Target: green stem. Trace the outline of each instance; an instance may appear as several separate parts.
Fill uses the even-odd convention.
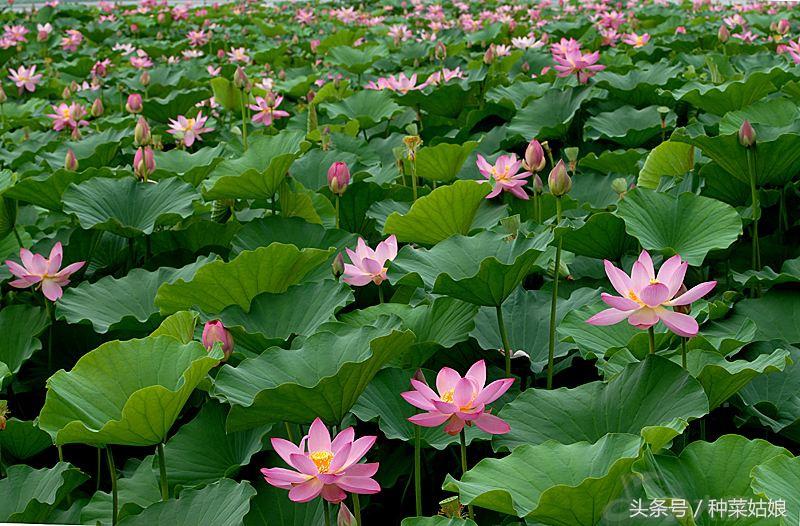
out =
[[[52,371],[52,350],[53,330],[54,318],[50,303],[45,296],[44,303],[46,312],[46,316],[49,322],[48,329],[47,357],[47,361],[48,373]]]
[[[117,524],[118,510],[118,500],[117,477],[112,451],[110,446],[106,446],[107,462],[109,467],[109,471],[111,479],[112,495],[112,526]]]
[[[339,228],[340,224],[340,198],[339,194],[336,194],[335,205],[336,220],[335,225],[337,229]]]
[[[380,285],[377,285],[378,290],[379,302],[381,304],[385,303],[384,302],[384,294],[382,289]]]
[[[462,475],[465,475],[468,470],[467,458],[466,449],[467,448],[466,443],[465,429],[463,427],[459,434],[460,440],[460,453],[461,459]],[[468,505],[468,515],[470,519],[474,521],[474,511],[472,505]]]
[[[97,450],[96,461],[97,468],[96,477],[96,491],[99,491],[100,487],[101,479],[102,455],[101,450],[99,447],[95,449]]]
[[[160,482],[162,501],[166,501],[169,500],[169,493],[168,482],[167,478],[165,457],[163,443],[158,443],[158,456],[160,475]]]
[[[329,504],[327,501],[323,500],[324,518],[324,525],[327,526],[331,526],[330,513]]]
[[[502,306],[499,304],[496,308],[496,316],[505,358],[505,371],[507,379],[511,377],[511,348],[508,341],[507,331],[504,322],[502,310]]]
[[[244,90],[242,90],[240,100],[241,111],[242,121],[242,132],[243,148],[246,153],[248,148],[247,131],[247,127],[245,105],[244,99],[245,97]]]
[[[757,271],[761,269],[761,261],[758,225],[761,212],[757,185],[756,182],[755,157],[755,153],[752,148],[747,148],[746,152],[750,184],[753,220],[752,259],[752,266]]]
[[[418,196],[417,181],[417,176],[416,163],[415,159],[411,159],[410,162],[411,168],[411,172],[410,176],[412,184],[412,191],[413,201],[412,203],[416,201]]]
[[[63,449],[61,445],[57,445],[57,450],[59,462],[64,462]]]
[[[16,224],[13,229],[14,234],[20,248],[24,248],[23,242],[19,233],[17,229]]]
[[[414,474],[415,492],[415,508],[416,516],[418,517],[422,516],[422,504],[421,481],[421,431],[420,426],[414,424],[415,440],[414,462],[415,468]]]
[[[681,348],[682,362],[682,366],[684,370],[688,370],[687,367],[687,339],[685,338],[681,338]]]
[[[294,438],[294,434],[288,421],[285,421],[285,427],[287,432],[287,436],[290,442],[294,443],[295,442]]]
[[[362,523],[361,518],[361,510],[359,496],[355,493],[351,493],[352,497],[354,510],[354,514],[356,521],[356,526],[361,526]]]
[[[552,389],[553,383],[554,358],[556,342],[556,328],[558,289],[561,259],[562,245],[561,238],[557,242],[552,290],[550,316],[548,358],[547,381],[547,389]],[[561,197],[556,197],[556,225],[560,224],[561,214]]]
[[[275,216],[277,212],[276,207],[276,194],[273,194],[271,200],[271,211],[273,216]]]
[[[655,338],[654,329],[652,326],[648,328],[649,350],[650,355],[651,354],[655,354],[656,349],[655,344]]]

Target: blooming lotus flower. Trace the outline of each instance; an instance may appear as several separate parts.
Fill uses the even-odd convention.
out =
[[[506,392],[514,382],[513,378],[501,379],[486,385],[486,368],[484,360],[480,360],[471,366],[463,379],[456,370],[447,367],[442,368],[437,375],[436,386],[438,393],[429,387],[425,382],[415,379],[410,380],[414,391],[402,392],[401,396],[410,404],[427,412],[408,417],[409,422],[425,427],[435,427],[447,422],[445,432],[451,435],[459,434],[464,427],[473,425],[490,434],[504,434],[510,430],[509,425],[486,409],[486,405],[496,400]]]
[[[637,261],[633,264],[631,277],[608,261],[604,260],[606,273],[613,286],[621,296],[615,296],[605,293],[601,295],[603,301],[611,307],[596,314],[587,320],[589,324],[602,326],[615,324],[626,319],[632,325],[640,329],[648,329],[661,321],[674,333],[683,337],[694,337],[698,332],[699,328],[695,319],[689,315],[678,312],[673,308],[688,305],[709,293],[716,285],[716,281],[704,282],[677,296],[682,284],[688,265],[678,254],[663,263],[656,276],[652,260],[647,251],[642,251]]]
[[[648,43],[650,39],[650,35],[646,33],[640,35],[634,32],[624,36],[622,40],[623,42],[632,46],[635,48],[639,48],[644,46]]]
[[[596,64],[599,59],[599,51],[584,54],[580,49],[571,49],[564,54],[553,54],[553,58],[556,63],[554,67],[558,72],[557,77],[566,77],[575,74],[581,83],[586,83],[588,79],[599,71],[605,69],[605,65]]]
[[[210,35],[203,30],[198,31],[192,30],[187,33],[187,38],[191,47],[198,47],[206,45],[210,40]]]
[[[53,26],[49,23],[43,24],[37,24],[37,40],[41,42],[48,40],[49,37],[53,30]]]
[[[201,134],[213,131],[213,128],[203,127],[209,117],[204,117],[200,111],[196,118],[187,118],[182,115],[178,116],[176,120],[170,119],[170,129],[166,132],[174,135],[179,140],[188,148],[197,140],[202,141]]]
[[[85,107],[78,103],[72,103],[68,105],[66,103],[62,103],[57,106],[52,105],[53,113],[46,115],[53,120],[53,130],[60,131],[68,126],[74,132],[80,126],[88,125],[88,121],[83,119],[87,114]]]
[[[422,89],[417,84],[417,74],[412,74],[411,77],[407,77],[404,73],[400,73],[396,78],[393,74],[384,79],[380,79],[379,80],[379,84],[383,80],[385,87],[391,90],[402,94],[406,94],[410,91]]]
[[[35,74],[37,65],[34,65],[29,68],[20,65],[16,71],[9,67],[9,78],[14,82],[18,89],[20,94],[22,93],[23,89],[33,93],[40,82],[42,77],[42,74]]]
[[[289,113],[285,111],[276,109],[282,102],[283,96],[276,96],[271,93],[267,93],[266,97],[255,96],[255,100],[256,104],[249,105],[249,108],[256,112],[251,119],[255,123],[260,123],[265,126],[269,126],[278,118],[288,117]]]
[[[344,264],[344,282],[354,286],[364,286],[371,282],[380,285],[386,278],[387,267],[385,266],[387,261],[391,261],[397,256],[397,242],[395,234],[378,244],[375,250],[371,249],[362,238],[358,239],[356,251],[345,249],[352,264]]]
[[[250,62],[250,57],[246,53],[246,49],[242,47],[240,48],[232,48],[227,54],[231,62],[236,63],[241,62],[246,64]]]
[[[224,353],[224,359],[221,361],[225,361],[229,358],[233,351],[235,343],[233,337],[220,320],[212,320],[205,323],[202,335],[202,342],[205,348],[209,351],[213,348],[216,343],[219,342]]]
[[[521,199],[528,200],[529,196],[525,193],[524,188],[527,179],[532,173],[526,172],[517,173],[522,164],[522,160],[517,159],[516,154],[502,155],[497,158],[494,166],[488,163],[482,155],[478,154],[476,163],[481,174],[489,181],[494,181],[493,190],[487,195],[487,199],[495,197],[504,191],[509,192],[513,195]]]
[[[800,64],[800,38],[796,41],[790,41],[786,49],[791,57],[795,64]]]
[[[84,261],[74,263],[60,270],[63,254],[62,244],[58,241],[53,247],[47,259],[24,248],[20,248],[20,258],[22,265],[10,260],[5,262],[11,273],[19,279],[10,282],[11,286],[17,288],[25,288],[35,285],[42,290],[45,297],[52,301],[57,301],[63,294],[62,288],[69,284],[70,275],[82,268],[85,263]]]
[[[62,38],[61,43],[62,49],[69,52],[73,52],[77,50],[78,46],[83,42],[83,36],[81,32],[73,29],[66,30],[66,36]]]
[[[10,26],[6,25],[3,29],[4,29],[4,33],[3,37],[7,39],[16,43],[22,43],[26,42],[26,35],[30,32],[25,26],[19,25]]]
[[[271,443],[276,453],[294,470],[282,468],[265,468],[261,470],[266,482],[276,487],[289,490],[289,498],[295,502],[307,502],[319,496],[329,502],[336,504],[342,502],[346,497],[346,492],[361,494],[374,494],[380,491],[380,485],[372,478],[378,470],[379,463],[359,463],[360,459],[371,449],[376,440],[377,436],[367,436],[356,439],[353,428],[349,427],[343,430],[332,440],[328,431],[321,419],[317,418],[311,425],[308,434],[301,440],[299,446],[280,438],[272,438]]]

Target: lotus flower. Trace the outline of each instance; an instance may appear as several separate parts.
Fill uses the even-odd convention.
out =
[[[202,342],[205,348],[210,351],[218,341],[220,343],[224,356],[223,362],[229,358],[233,351],[235,343],[233,337],[220,320],[212,320],[205,323],[202,335]]]
[[[694,337],[700,328],[692,316],[678,312],[673,308],[688,305],[709,293],[716,285],[716,281],[704,282],[677,296],[682,284],[688,265],[679,255],[675,255],[662,264],[656,276],[652,260],[647,251],[642,251],[638,259],[633,265],[631,277],[608,261],[604,260],[606,274],[614,287],[621,296],[615,296],[605,293],[601,295],[603,301],[611,307],[596,314],[587,320],[589,324],[602,326],[615,324],[626,319],[632,325],[640,329],[648,329],[661,321],[674,333],[683,337]]]
[[[623,42],[632,46],[636,48],[644,47],[650,40],[650,35],[647,33],[640,35],[634,32],[624,36],[622,40]]]
[[[480,172],[489,181],[494,181],[493,190],[487,195],[487,199],[495,197],[504,191],[509,192],[513,195],[521,199],[527,200],[530,197],[525,193],[524,188],[527,178],[532,174],[529,172],[516,173],[522,165],[522,160],[517,159],[516,154],[503,155],[497,158],[494,166],[488,163],[482,155],[478,154],[476,163]]]
[[[397,254],[397,241],[395,235],[391,235],[385,240],[380,242],[374,250],[370,248],[362,238],[358,239],[356,251],[346,248],[347,254],[352,264],[344,264],[344,282],[354,286],[363,286],[372,282],[379,286],[386,278],[386,262],[394,259]]]
[[[486,368],[484,360],[480,360],[471,366],[463,378],[453,369],[445,367],[439,371],[436,381],[437,393],[425,383],[415,379],[410,380],[414,390],[400,394],[410,404],[427,412],[408,417],[409,422],[425,427],[435,427],[447,422],[445,432],[451,435],[459,434],[464,427],[473,425],[490,434],[504,434],[510,430],[509,425],[486,409],[486,405],[496,400],[506,392],[514,382],[513,377],[495,381],[486,386]]]
[[[42,78],[42,74],[36,74],[36,64],[28,68],[21,66],[16,70],[9,68],[9,78],[15,83],[21,95],[23,89],[34,93],[37,84],[39,84]]]
[[[575,74],[581,83],[586,83],[588,79],[599,71],[605,69],[604,65],[597,64],[599,57],[599,52],[588,53],[584,53],[579,49],[572,48],[563,54],[553,54],[553,58],[556,63],[554,67],[558,72],[557,77],[566,77]]]
[[[285,111],[275,109],[284,101],[282,96],[276,96],[271,93],[267,93],[266,97],[255,97],[256,104],[249,105],[249,108],[257,112],[253,115],[252,120],[255,123],[260,123],[265,126],[269,126],[278,118],[288,117],[289,113]]]
[[[361,494],[374,494],[380,491],[380,486],[373,478],[379,467],[379,463],[357,463],[373,447],[377,437],[367,435],[356,440],[354,431],[352,427],[344,429],[332,440],[328,431],[321,419],[317,418],[311,425],[308,434],[301,440],[299,446],[280,438],[272,438],[271,443],[276,453],[295,470],[280,468],[267,468],[260,470],[267,482],[276,487],[289,490],[289,498],[295,502],[307,502],[321,495],[323,499],[334,504],[342,502],[346,497],[346,492]]]
[[[82,268],[85,262],[76,262],[60,270],[63,254],[62,244],[58,241],[53,247],[47,259],[24,248],[19,249],[22,265],[7,259],[6,264],[12,274],[19,279],[10,282],[11,287],[20,288],[26,288],[34,285],[41,288],[45,297],[52,301],[57,301],[63,294],[62,288],[69,284],[70,275]]]
[[[53,113],[46,115],[53,120],[53,130],[60,131],[68,126],[73,131],[79,127],[88,125],[88,121],[82,118],[87,115],[85,107],[78,103],[74,103],[67,105],[66,103],[62,103],[57,106],[52,105]]]
[[[188,148],[197,140],[202,141],[201,134],[213,131],[213,128],[209,128],[204,126],[208,118],[202,115],[202,112],[199,112],[196,118],[187,118],[182,115],[178,116],[176,120],[170,119],[170,129],[166,132],[174,135],[179,140]]]

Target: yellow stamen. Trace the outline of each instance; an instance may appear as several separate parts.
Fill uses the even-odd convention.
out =
[[[452,403],[453,402],[454,394],[454,388],[446,392],[441,395],[441,401],[448,403]]]
[[[633,290],[629,290],[628,295],[629,299],[633,300],[641,305],[643,305],[643,303],[637,295]]]
[[[325,451],[321,450],[310,453],[309,457],[314,463],[318,469],[319,473],[328,473],[330,466],[332,459],[333,461],[334,455],[329,451]]]

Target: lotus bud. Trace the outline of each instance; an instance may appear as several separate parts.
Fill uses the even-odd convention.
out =
[[[337,526],[356,526],[357,523],[355,518],[346,505],[342,501],[337,517]]]
[[[72,93],[69,87],[70,86],[67,86],[63,88],[62,93],[62,99],[67,100],[71,97]]]
[[[791,30],[791,25],[788,19],[782,18],[776,25],[776,32],[781,35],[785,35]]]
[[[438,41],[434,49],[434,57],[438,60],[444,60],[447,56],[447,50],[446,46],[442,41]]]
[[[92,104],[91,109],[91,113],[92,117],[96,118],[102,116],[104,112],[104,107],[101,99],[97,97]]]
[[[6,102],[7,101],[7,97],[6,93],[0,84],[0,104],[2,104]]]
[[[224,355],[222,362],[226,362],[234,350],[234,340],[230,332],[226,329],[221,321],[216,320],[206,322],[202,335],[202,342],[205,348],[210,351],[218,341],[221,344]]]
[[[344,193],[351,180],[351,175],[348,167],[346,163],[339,161],[332,163],[327,172],[328,185],[331,192],[340,196]]]
[[[728,41],[731,35],[729,30],[728,29],[725,25],[722,25],[719,30],[718,33],[718,38],[720,42],[724,43]]]
[[[233,79],[233,83],[236,88],[244,90],[248,90],[249,80],[243,68],[240,66],[236,68]]]
[[[561,197],[569,192],[572,186],[572,181],[568,173],[563,160],[559,160],[555,166],[551,171],[548,178],[548,184],[551,194],[557,197]]]
[[[161,139],[161,135],[157,135],[156,134],[152,135],[151,140],[152,146],[154,150],[163,150],[163,145]]]
[[[144,86],[148,86],[151,80],[150,72],[146,70],[141,73],[140,78],[140,83]]]
[[[544,191],[543,187],[543,183],[539,175],[540,174],[534,174],[533,179],[533,187],[534,191],[537,195],[541,195]]]
[[[495,55],[494,46],[492,43],[486,51],[483,58],[483,62],[488,65],[489,65],[494,61]]]
[[[224,58],[225,56],[225,51],[222,49],[218,49],[217,53],[217,57],[220,59]]]
[[[524,165],[527,170],[535,173],[540,171],[544,168],[546,161],[544,150],[538,140],[532,138],[526,149],[524,159]]]
[[[78,161],[72,149],[70,147],[67,151],[65,158],[65,162],[64,166],[65,170],[75,172],[78,168]]]
[[[71,91],[73,92],[77,92],[78,91],[80,86],[79,86],[77,82],[73,80],[70,84],[69,86]]]
[[[661,119],[661,125],[662,129],[666,129],[666,120],[670,110],[668,107],[664,106],[658,106],[657,110]]]
[[[334,258],[331,265],[332,272],[333,276],[337,279],[344,273],[344,261],[342,253],[340,251]]]
[[[521,66],[521,69],[523,73],[529,73],[531,68],[530,69],[530,64],[527,62],[523,62]]]
[[[143,147],[145,148],[139,147],[137,150],[134,157],[134,174],[141,180],[146,182],[150,174],[152,174],[155,169],[155,163],[153,151],[150,146]]]
[[[5,400],[0,400],[0,432],[6,428],[7,416],[9,414],[8,407],[8,402]]]
[[[130,113],[137,114],[141,112],[143,107],[142,96],[139,94],[129,94],[126,105],[126,110]]]
[[[151,141],[151,134],[150,130],[149,125],[144,117],[140,116],[135,126],[134,131],[134,140],[135,144],[140,146],[149,144]]]
[[[755,145],[756,141],[756,133],[752,126],[748,120],[744,120],[739,130],[738,135],[739,142],[744,148],[749,148]]]
[[[163,25],[167,22],[167,18],[166,13],[162,12],[158,14],[157,18],[158,24]]]
[[[628,188],[628,184],[625,178],[615,178],[611,184],[612,189],[618,194],[622,197],[626,193]]]

